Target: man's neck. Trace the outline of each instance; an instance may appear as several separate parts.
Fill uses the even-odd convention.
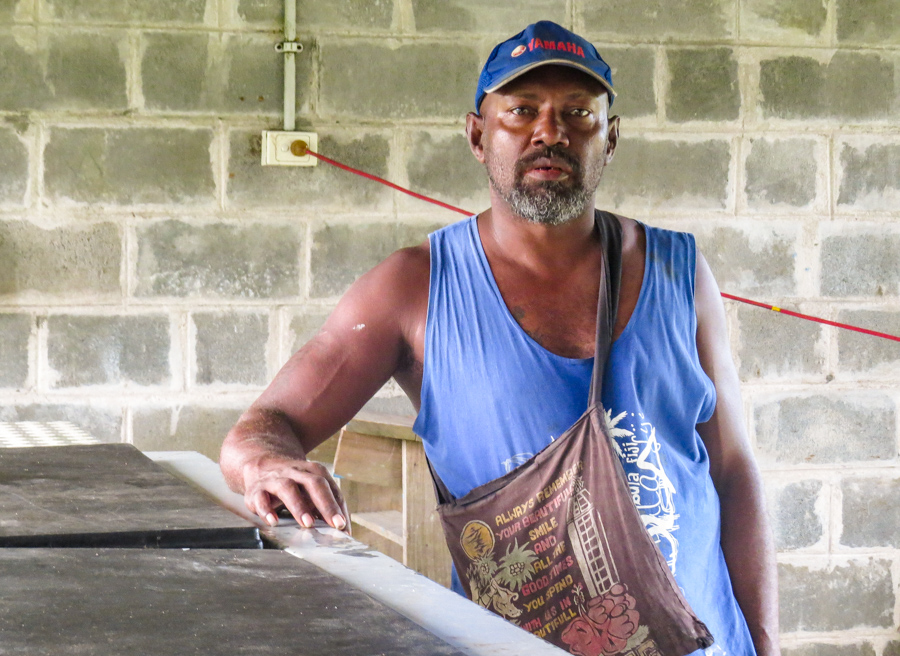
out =
[[[572,269],[573,265],[597,253],[599,238],[596,228],[593,204],[593,199],[583,212],[568,222],[558,225],[549,225],[532,222],[514,213],[503,200],[492,198],[492,207],[479,216],[479,232],[486,250],[506,259],[512,260],[529,269],[548,272],[557,269]]]

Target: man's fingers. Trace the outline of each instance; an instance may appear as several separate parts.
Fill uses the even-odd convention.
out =
[[[341,503],[336,498],[335,491],[332,486],[334,483],[327,471],[323,466],[312,463],[311,471],[303,471],[300,482],[316,509],[324,520],[333,527],[342,530],[346,527],[347,522],[341,507]],[[336,497],[340,498],[339,492]]]
[[[277,522],[275,506],[283,504],[300,525],[310,529],[314,524],[314,516],[319,515],[330,525],[341,530],[347,527],[349,514],[346,509],[346,505],[337,485],[324,466],[317,463],[303,462],[302,465],[287,467],[271,473],[258,480],[254,490],[245,496],[245,501],[249,509],[273,527]]]

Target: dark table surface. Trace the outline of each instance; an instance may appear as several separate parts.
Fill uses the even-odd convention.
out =
[[[261,546],[256,527],[207,498],[191,485],[170,474],[130,444],[103,444],[86,446],[37,447],[0,449],[0,547],[222,547],[249,548]]]
[[[136,654],[233,656],[238,654],[318,656],[348,654],[355,656],[457,655],[461,653],[411,621],[314,565],[277,550],[0,549],[0,654],[41,656]]]

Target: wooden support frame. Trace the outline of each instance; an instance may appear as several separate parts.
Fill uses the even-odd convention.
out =
[[[437,513],[433,487],[422,442],[412,431],[412,421],[405,418],[361,413],[341,431],[334,461],[334,473],[338,477],[350,511],[354,537],[398,560],[412,569],[449,588],[451,560]]]

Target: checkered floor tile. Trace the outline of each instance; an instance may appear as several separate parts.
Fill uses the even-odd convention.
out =
[[[85,445],[101,443],[99,441],[71,422],[63,421],[54,421],[50,422],[0,422],[0,448],[8,448],[48,446]]]

